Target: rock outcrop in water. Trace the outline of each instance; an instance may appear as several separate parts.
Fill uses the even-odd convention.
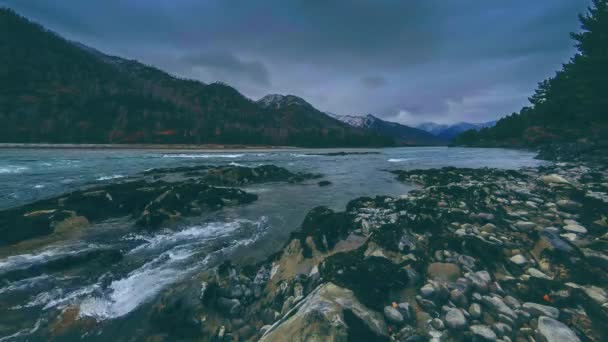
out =
[[[245,340],[280,341],[471,341],[604,341],[608,337],[604,328],[608,318],[608,234],[608,168],[601,166],[585,166],[578,164],[558,164],[518,171],[446,168],[438,170],[395,171],[400,180],[419,184],[421,188],[399,198],[388,197],[360,198],[349,202],[346,212],[335,212],[323,207],[312,210],[282,250],[257,266],[235,266],[227,263],[169,291],[155,303],[152,318],[157,321],[155,337],[168,339],[183,338],[182,332],[189,331],[188,338],[221,341]],[[180,303],[178,319],[172,318],[176,307],[174,303]]]
[[[55,233],[68,233],[87,227],[92,222],[97,222],[111,218],[127,216],[134,218],[137,226],[144,229],[155,229],[169,221],[175,221],[182,217],[195,216],[227,206],[251,203],[257,199],[257,195],[248,193],[239,189],[226,187],[269,182],[297,182],[322,177],[318,175],[302,173],[293,173],[283,168],[271,165],[265,165],[253,168],[237,166],[227,166],[217,167],[205,166],[183,167],[171,169],[158,169],[147,171],[142,179],[101,186],[74,192],[11,209],[0,211],[0,246],[14,244],[22,241]]]

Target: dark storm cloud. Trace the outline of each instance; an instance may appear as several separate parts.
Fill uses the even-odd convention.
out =
[[[178,75],[207,82],[218,80],[229,83],[247,95],[256,98],[268,93],[293,93],[301,96],[322,110],[345,114],[373,113],[404,122],[427,121],[485,121],[516,111],[524,104],[538,82],[552,74],[574,52],[568,33],[578,28],[577,16],[588,4],[588,0],[521,0],[499,1],[475,0],[292,0],[116,0],[94,1],[68,0],[0,0],[3,4],[67,37],[107,52],[152,64]]]

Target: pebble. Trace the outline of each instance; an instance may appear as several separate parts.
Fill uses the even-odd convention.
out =
[[[495,332],[490,328],[488,326],[482,325],[471,325],[470,329],[474,336],[481,339],[485,341],[495,341],[497,340],[497,336]]]
[[[472,303],[474,304],[471,304],[468,311],[471,316],[472,317],[476,319],[480,317],[481,317],[482,311],[482,309],[480,305],[476,303]]]
[[[559,309],[553,307],[540,304],[527,302],[522,305],[523,309],[531,314],[535,316],[546,316],[557,319],[559,316]]]
[[[540,278],[549,280],[553,279],[541,271],[535,268],[530,268],[525,271],[532,277]]]
[[[515,264],[520,266],[525,265],[528,261],[523,255],[519,254],[516,255],[510,258],[510,261]]]
[[[462,329],[466,327],[467,323],[466,319],[463,313],[458,309],[451,308],[447,312],[445,316],[445,321],[447,326],[452,329]]]
[[[588,232],[586,228],[580,225],[572,224],[564,226],[564,230],[566,230],[575,233],[581,234],[585,234]]]
[[[397,309],[392,307],[393,306],[385,306],[383,312],[384,310],[384,314],[388,321],[395,324],[399,324],[403,323],[404,319],[403,315]]]

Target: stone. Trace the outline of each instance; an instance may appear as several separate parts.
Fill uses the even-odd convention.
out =
[[[506,296],[503,298],[503,302],[513,309],[517,309],[521,307],[521,303],[515,298],[511,296]]]
[[[556,202],[557,206],[563,210],[568,211],[575,211],[579,209],[582,205],[579,203],[571,200],[565,199]]]
[[[359,302],[352,291],[338,286],[330,282],[320,285],[309,293],[307,297],[295,305],[289,314],[280,319],[267,329],[259,341],[267,342],[300,341],[344,341],[348,339],[349,330],[356,329],[360,338],[373,340],[378,339],[388,339],[388,331],[382,315],[368,308]],[[356,327],[349,327],[343,318],[347,315],[353,315],[350,322],[358,322]]]
[[[510,261],[515,264],[519,266],[522,266],[528,263],[528,261],[523,255],[519,254],[516,255],[510,258]]]
[[[411,306],[407,303],[399,303],[397,307],[397,309],[402,315],[404,319],[410,321],[413,316],[412,310]]]
[[[527,302],[522,305],[523,309],[534,316],[545,316],[550,317],[555,319],[559,318],[559,309],[553,307],[540,304]]]
[[[398,324],[398,325],[403,323],[404,322],[404,318],[400,311],[395,308],[391,306],[385,306],[383,311],[386,318],[390,323]]]
[[[534,277],[548,280],[552,280],[553,279],[541,271],[535,268],[529,268],[525,271],[531,276]]]
[[[455,264],[449,263],[431,263],[427,269],[427,273],[428,277],[434,280],[451,281],[456,280],[461,275],[461,271],[459,266]]]
[[[446,312],[445,319],[446,324],[449,328],[454,329],[463,329],[467,326],[467,321],[463,313],[459,309],[451,308]]]
[[[498,336],[502,337],[506,336],[511,335],[512,331],[512,329],[509,325],[502,322],[498,322],[498,323],[493,324],[492,329]]]
[[[439,330],[444,330],[445,328],[444,322],[441,320],[437,318],[433,318],[430,323],[433,328]]]
[[[493,310],[498,314],[503,314],[514,319],[518,318],[517,317],[516,313],[504,303],[500,297],[496,296],[483,296],[482,300],[485,305],[489,308]]]
[[[497,339],[497,335],[492,329],[485,325],[472,325],[469,329],[473,334],[476,338],[480,339],[483,341],[496,341]]]
[[[576,224],[571,224],[564,226],[564,230],[575,233],[581,234],[585,234],[588,232],[586,228],[580,225]]]
[[[468,310],[468,311],[471,316],[472,317],[476,319],[480,318],[482,313],[482,309],[480,305],[476,303],[472,303],[474,304],[471,304]]]
[[[526,221],[519,221],[515,223],[514,226],[520,230],[527,231],[531,230],[535,228],[536,228],[536,224],[532,222]]]
[[[546,175],[539,177],[540,181],[546,184],[564,184],[568,185],[571,183],[563,177],[557,174],[549,174],[551,175]]]
[[[480,272],[471,273],[466,275],[466,278],[470,281],[473,288],[480,292],[484,293],[487,292],[489,283],[491,282],[491,278],[490,274],[486,271],[478,271]]]
[[[433,285],[429,283],[426,283],[420,290],[420,292],[423,297],[428,298],[432,297],[435,293],[436,291]]]
[[[549,317],[541,316],[538,320],[537,332],[536,337],[538,341],[545,342],[579,342],[581,341],[577,335],[567,326],[561,322]]]

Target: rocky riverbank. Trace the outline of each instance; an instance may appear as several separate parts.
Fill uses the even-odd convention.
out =
[[[608,338],[605,327],[608,322],[608,220],[608,170],[605,166],[560,163],[554,165],[517,171],[445,168],[436,170],[394,171],[400,181],[418,183],[421,188],[399,198],[386,197],[362,198],[351,201],[344,212],[335,212],[326,208],[314,208],[282,250],[261,264],[243,266],[226,263],[168,291],[154,303],[149,317],[152,334],[159,339],[198,339],[218,341],[470,341],[602,341]]]

